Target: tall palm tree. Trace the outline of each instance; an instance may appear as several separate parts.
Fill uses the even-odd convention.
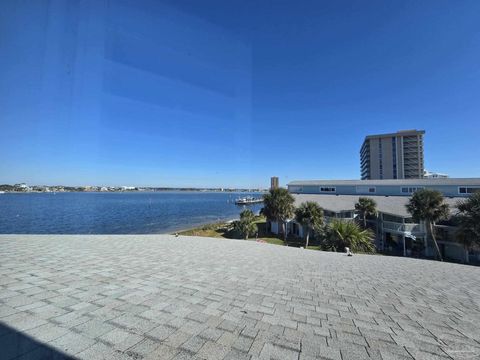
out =
[[[285,244],[287,235],[286,232],[286,221],[293,216],[295,207],[294,206],[294,199],[292,195],[286,189],[282,188],[278,188],[272,189],[268,193],[263,196],[264,202],[264,207],[262,213],[266,216],[268,220],[277,222],[282,225],[282,230],[284,237]]]
[[[449,216],[449,208],[448,204],[444,203],[444,199],[442,193],[436,190],[424,189],[416,191],[410,199],[406,206],[407,210],[412,216],[413,220],[417,222],[424,221],[427,227],[427,236],[430,235],[434,243],[439,260],[443,262],[443,259],[435,236],[434,227],[435,222],[445,219]]]
[[[459,201],[457,204],[458,214],[456,218],[459,224],[458,228],[457,237],[458,241],[464,246],[466,258],[466,262],[469,262],[468,253],[470,249],[475,246],[480,246],[480,192],[476,192],[467,199]]]
[[[322,246],[325,250],[344,251],[345,247],[349,247],[354,252],[362,252],[371,253],[375,252],[375,247],[373,243],[374,233],[369,229],[362,229],[356,222],[334,219],[325,227],[324,234],[324,240]]]
[[[306,241],[305,248],[308,248],[310,232],[313,228],[320,226],[323,222],[323,209],[315,202],[310,201],[301,204],[295,211],[295,218],[297,222],[301,224],[304,229],[305,237]]]
[[[377,213],[376,207],[377,205],[375,201],[371,198],[364,197],[360,197],[358,201],[355,205],[355,210],[356,210],[362,215],[363,223],[363,228],[366,229],[367,227],[367,216],[375,216]]]

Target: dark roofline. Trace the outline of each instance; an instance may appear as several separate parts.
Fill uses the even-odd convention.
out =
[[[419,130],[414,129],[410,130],[403,130],[392,133],[379,134],[369,135],[366,136],[364,141],[370,139],[380,138],[387,137],[399,136],[418,135],[423,135],[425,134],[425,130]]]

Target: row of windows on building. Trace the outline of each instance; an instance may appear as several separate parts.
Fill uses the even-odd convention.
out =
[[[393,178],[397,180],[397,148],[396,137],[392,137],[392,152],[393,174]],[[379,178],[383,180],[383,158],[382,141],[380,140],[378,141],[379,159]]]
[[[480,187],[459,187],[459,193],[462,194],[472,194],[476,192],[480,192]]]
[[[361,194],[364,193],[376,193],[376,187],[356,187],[356,192]],[[401,187],[401,193],[413,193],[420,189],[422,189],[425,187]],[[336,188],[334,187],[320,187],[320,192],[323,192],[327,193],[332,192],[336,192]]]
[[[402,193],[413,193],[417,191],[417,190],[424,189],[424,187],[402,187],[401,190]]]
[[[392,149],[393,167],[393,178],[396,179],[397,179],[397,156],[396,152],[397,148],[396,143],[396,137],[392,137]]]
[[[476,192],[480,192],[480,187],[458,187],[458,194],[471,194]],[[367,193],[376,193],[376,187],[360,186],[356,186],[356,192],[360,194]],[[426,188],[417,186],[415,187],[401,187],[399,191],[403,194],[412,194],[418,190]],[[322,193],[336,193],[336,187],[326,186],[324,187],[320,187],[319,191]],[[301,188],[299,188],[295,191],[301,192],[304,190]]]
[[[320,192],[336,192],[336,188],[334,187],[320,187]]]
[[[379,172],[380,179],[383,179],[383,167],[382,150],[382,143],[381,138],[378,142],[379,146]]]

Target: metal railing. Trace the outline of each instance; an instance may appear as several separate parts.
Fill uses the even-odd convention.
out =
[[[354,217],[336,217],[326,216],[324,217],[324,221],[327,225],[328,224],[334,220],[351,221],[352,221],[356,218]]]
[[[383,224],[383,229],[386,230],[391,230],[402,233],[408,232],[413,233],[423,233],[424,229],[422,225],[418,224],[408,224],[392,222],[384,221]]]

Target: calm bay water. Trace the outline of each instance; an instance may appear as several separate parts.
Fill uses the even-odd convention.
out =
[[[134,192],[130,193],[50,193],[0,194],[0,233],[7,234],[21,233],[26,234],[139,234],[164,233],[196,226],[202,224],[238,218],[243,207],[233,204],[235,198],[249,195],[260,196],[260,194],[240,193],[185,192]],[[262,203],[247,207],[256,213],[261,209]]]

